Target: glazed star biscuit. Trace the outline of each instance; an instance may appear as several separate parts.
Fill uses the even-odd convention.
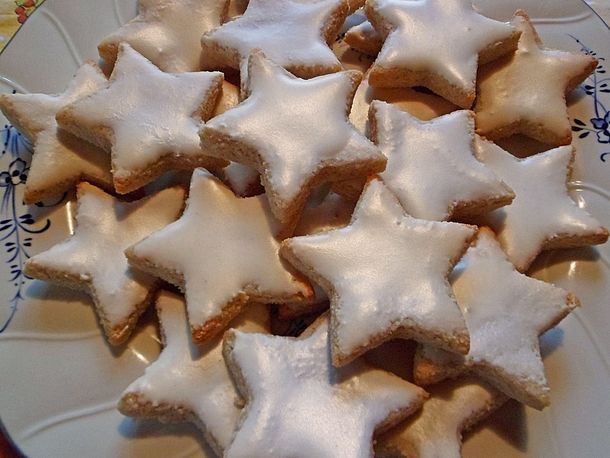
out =
[[[0,99],[0,108],[11,124],[33,144],[34,152],[25,186],[23,199],[26,204],[33,204],[73,189],[79,181],[88,181],[108,191],[113,190],[112,177],[110,171],[110,156],[104,151],[58,127],[55,117],[57,112],[67,104],[107,86],[108,82],[98,66],[93,61],[87,61],[76,73],[64,92],[56,95],[36,94],[1,94]]]
[[[513,54],[481,68],[478,79],[477,89],[478,93],[475,105],[477,132],[492,141],[518,133],[555,146],[571,144],[572,138],[571,126],[567,111],[565,96],[583,82],[597,67],[598,60],[593,56],[578,52],[568,52],[545,48],[525,11],[517,11],[511,22],[521,33],[517,51]]]
[[[283,229],[270,213],[267,199],[264,195],[248,198],[240,198],[208,172],[197,168],[193,174],[186,210],[178,221],[136,243],[125,251],[132,265],[179,287],[186,295],[188,316],[194,342],[202,343],[210,339],[224,328],[227,323],[247,306],[248,301],[268,303],[294,301],[310,297],[312,293],[310,284],[295,273],[281,260],[279,255],[280,233]]]
[[[556,325],[579,304],[578,299],[562,289],[519,273],[509,261],[491,230],[481,227],[476,245],[470,248],[452,274],[452,286],[470,332],[470,351],[466,356],[458,355],[425,345],[418,348],[416,356],[414,374],[418,384],[427,385],[448,376],[454,376],[466,371],[480,376],[512,398],[537,409],[541,409],[549,405],[550,396],[539,346],[539,336]]]
[[[367,185],[348,226],[314,235],[290,238],[282,243],[282,255],[325,290],[330,299],[331,317],[330,329],[333,365],[342,366],[368,350],[392,338],[412,338],[464,354],[468,352],[469,338],[465,323],[446,278],[478,232],[476,227],[455,223],[424,221],[407,215],[394,196],[379,178],[374,178]]]
[[[488,384],[475,378],[462,378],[445,382],[427,388],[429,395],[421,410],[377,438],[375,446],[375,457],[382,458],[404,457],[411,458],[461,458],[462,434],[470,429],[504,404],[508,397]]]
[[[224,166],[227,162],[206,156],[199,146],[198,131],[202,123],[211,115],[220,92],[223,78],[221,72],[191,72],[176,74],[164,73],[127,44],[122,44],[108,87],[67,105],[58,112],[56,118],[59,125],[70,132],[110,152],[112,156],[112,171],[115,190],[121,194],[128,193],[150,182],[167,170],[190,169],[200,166],[214,169]]]
[[[227,17],[230,0],[138,0],[138,15],[133,19],[103,39],[98,46],[99,56],[110,62],[116,61],[120,43],[127,43],[163,71],[170,73],[195,72],[201,69],[202,51],[200,41],[203,33],[221,25]]]
[[[341,70],[342,66],[329,46],[335,39],[339,30],[348,14],[364,3],[360,0],[355,2],[346,0],[315,0],[306,2],[294,0],[250,0],[244,14],[240,17],[204,34],[201,40],[205,60],[231,68],[244,70],[250,53],[255,49],[260,49],[272,60],[292,73],[304,79]]]
[[[386,169],[378,175],[396,196],[407,213],[416,218],[439,221],[462,220],[486,213],[510,203],[514,197],[512,190],[474,156],[474,113],[466,110],[459,110],[429,121],[421,121],[407,113],[385,102],[373,101],[370,110],[370,122],[371,138],[388,158]]]
[[[164,422],[174,422],[193,421],[201,428],[207,441],[220,457],[229,443],[232,432],[240,416],[241,397],[236,390],[222,355],[222,336],[218,337],[201,346],[193,345],[187,320],[184,299],[173,293],[161,292],[156,302],[164,347],[157,360],[147,367],[144,374],[128,386],[122,395],[118,407],[119,411],[125,415],[136,418],[158,418]],[[269,333],[270,328],[268,307],[257,304],[248,309],[243,315],[231,322],[230,326],[245,332]]]
[[[360,72],[346,71],[325,75],[306,80],[298,78],[266,58],[260,50],[250,55],[250,69],[248,73],[248,97],[236,107],[208,121],[200,131],[202,148],[211,155],[247,165],[258,170],[273,212],[280,221],[288,224],[296,221],[309,193],[316,187],[329,181],[368,176],[385,168],[386,157],[348,122],[347,112],[360,77]]]
[[[568,194],[568,183],[570,179],[575,152],[572,146],[563,146],[523,159],[517,158],[491,142],[479,139],[476,144],[476,157],[488,167],[513,189],[515,197],[512,203],[477,219],[477,223],[490,226],[496,233],[501,244],[509,259],[519,271],[524,273],[542,250],[583,246],[605,243],[608,238],[608,231],[594,218],[576,204]]]
[[[369,21],[385,42],[372,67],[369,81],[372,86],[424,86],[462,108],[470,108],[475,100],[476,77],[478,65],[495,59],[514,50],[517,45],[519,33],[513,26],[484,17],[476,12],[469,0],[433,0],[411,1],[387,0],[368,0],[365,11]]]
[[[226,361],[239,389],[247,400],[240,423],[224,456],[228,458],[247,457],[315,457],[319,458],[343,456],[355,458],[371,457],[373,434],[394,424],[420,407],[425,395],[423,390],[391,373],[369,366],[362,358],[345,367],[336,369],[330,361],[328,319],[326,314],[311,325],[298,339],[260,334],[247,334],[234,329],[225,333],[224,352]]]
[[[78,290],[84,290],[93,298],[98,316],[109,342],[113,345],[119,345],[128,338],[138,319],[151,302],[158,285],[157,278],[131,268],[128,264],[123,252],[128,246],[177,219],[183,209],[185,193],[181,187],[169,188],[141,200],[132,202],[122,202],[85,182],[78,184],[77,193],[76,226],[74,232],[68,239],[46,251],[32,257],[25,263],[24,272],[28,276]]]

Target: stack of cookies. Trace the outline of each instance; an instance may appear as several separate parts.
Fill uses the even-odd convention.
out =
[[[0,108],[13,125],[33,143],[35,150],[23,200],[30,204],[76,189],[76,230],[67,240],[28,259],[26,275],[90,293],[109,344],[122,346],[137,329],[138,319],[150,304],[156,306],[164,348],[157,361],[126,389],[117,407],[125,416],[196,422],[218,456],[415,457],[460,456],[461,434],[511,398],[540,410],[551,401],[537,339],[580,304],[573,294],[526,275],[529,267],[542,250],[606,243],[608,231],[569,197],[568,187],[575,155],[565,99],[598,66],[595,56],[545,48],[526,13],[518,10],[508,24],[478,14],[467,0],[250,0],[249,4],[224,0],[140,0],[138,16],[99,43],[106,74],[92,61],[85,62],[62,95],[14,94],[0,96]],[[376,367],[369,356],[397,338],[414,342],[411,354],[392,354],[394,367],[413,367],[412,374]],[[496,143],[515,134],[538,141],[540,153],[518,158]],[[344,37],[356,51],[330,47],[348,23],[358,22]],[[361,70],[348,69],[347,54],[360,53]],[[396,101],[417,98],[416,110]]]

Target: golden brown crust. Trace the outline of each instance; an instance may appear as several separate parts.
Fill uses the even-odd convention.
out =
[[[466,109],[470,108],[474,102],[476,93],[474,88],[470,90],[462,90],[439,75],[428,72],[430,71],[413,70],[405,68],[393,67],[385,67],[377,63],[375,63],[371,70],[369,77],[369,82],[371,86],[380,87],[411,87],[422,86],[427,88],[456,105]]]
[[[133,245],[125,250],[125,255],[127,258],[130,265],[142,271],[158,277],[169,283],[170,283],[176,286],[184,293],[185,285],[183,274],[180,272],[171,270],[157,265],[151,260],[145,257],[139,256],[135,254]]]
[[[191,333],[193,341],[197,344],[200,344],[209,340],[215,336],[224,329],[229,322],[241,312],[248,303],[248,295],[244,293],[241,293],[236,296],[222,308],[221,314],[214,317],[208,320],[201,326],[195,326],[191,325]]]
[[[598,232],[586,235],[582,235],[564,234],[560,233],[555,235],[550,239],[545,242],[542,248],[544,250],[573,248],[594,245],[604,244],[608,239],[609,233],[607,229],[602,227]]]
[[[128,392],[123,395],[116,408],[124,415],[134,418],[156,418],[165,423],[179,423],[187,421],[195,421],[197,416],[187,407],[165,404],[156,404],[147,399],[142,393]]]
[[[114,63],[117,58],[119,46],[119,43],[112,42],[106,41],[102,41],[97,47],[99,56],[104,60],[110,63]]]
[[[229,165],[226,160],[204,155],[202,151],[202,155],[193,156],[181,155],[177,153],[166,154],[143,170],[119,173],[114,171],[113,181],[116,192],[120,194],[127,194],[138,189],[152,182],[158,177],[166,172],[180,170],[191,171],[196,168],[201,167],[213,172],[221,169]]]
[[[110,153],[114,142],[114,134],[112,129],[108,126],[93,125],[79,118],[75,115],[73,104],[69,104],[56,113],[56,120],[59,126],[69,132]]]
[[[462,222],[471,220],[476,217],[490,212],[502,207],[510,204],[514,198],[514,193],[505,193],[483,199],[475,200],[464,202],[460,201],[454,202],[449,211],[449,220]]]

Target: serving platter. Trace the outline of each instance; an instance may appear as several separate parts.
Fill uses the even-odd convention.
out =
[[[0,334],[0,420],[11,438],[27,457],[109,457],[113,456],[154,457],[213,456],[198,430],[192,425],[164,425],[154,420],[138,421],[123,417],[115,408],[120,394],[156,358],[160,350],[154,314],[147,315],[141,328],[127,345],[115,349],[106,344],[87,296],[26,278],[21,269],[27,258],[63,240],[73,229],[73,195],[35,206],[24,206],[20,200],[32,148],[2,119],[3,150],[0,159]],[[610,246],[543,253],[531,270],[532,275],[576,293],[583,306],[541,339],[553,405],[541,412],[510,402],[466,439],[463,452],[466,458],[491,457],[604,457],[610,448],[607,426],[610,415],[610,400],[606,389],[610,384]],[[481,14],[507,22],[518,7],[529,12],[546,46],[596,54],[601,64],[587,82],[569,97],[569,107],[578,153],[571,189],[574,200],[610,228],[610,91],[606,83],[606,67],[610,29],[585,3],[578,0],[515,0],[505,1],[481,0],[474,2]],[[96,45],[104,36],[137,14],[135,0],[84,0],[77,2],[44,0],[0,54],[0,92],[61,92],[83,60],[97,58]]]

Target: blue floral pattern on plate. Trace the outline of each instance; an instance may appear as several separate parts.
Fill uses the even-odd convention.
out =
[[[597,68],[582,86],[586,94],[593,98],[593,106],[595,117],[589,119],[589,123],[577,118],[573,122],[572,131],[578,134],[578,138],[585,138],[592,133],[596,134],[598,143],[603,144],[610,144],[610,112],[601,100],[600,95],[606,93],[610,93],[610,77],[605,76],[607,72],[603,66],[604,58],[597,55],[597,53],[585,45],[577,37],[572,37],[581,47],[582,52],[596,57],[600,60]],[[606,162],[610,152],[604,152],[599,155],[602,162]]]
[[[3,245],[6,258],[5,262],[9,267],[9,286],[13,291],[11,299],[3,306],[9,308],[8,314],[0,323],[0,333],[7,329],[17,310],[19,302],[24,299],[23,294],[23,288],[28,278],[23,271],[23,265],[29,257],[28,250],[32,245],[34,235],[44,233],[51,225],[49,218],[41,224],[31,214],[18,196],[21,195],[18,188],[25,184],[29,168],[29,162],[33,152],[32,145],[10,125],[5,125],[1,132],[3,141],[2,158],[7,158],[8,168],[0,172],[0,187],[2,194],[2,200],[0,206],[0,241]]]

